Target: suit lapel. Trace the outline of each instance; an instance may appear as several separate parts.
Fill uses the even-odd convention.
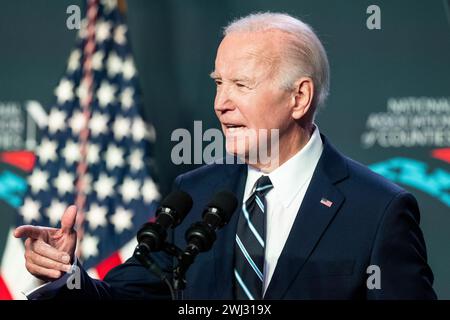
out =
[[[216,283],[221,285],[216,287],[216,295],[217,299],[233,299],[233,285],[234,281],[233,277],[234,255],[234,245],[238,219],[242,203],[247,175],[247,165],[225,165],[225,175],[223,179],[224,182],[219,184],[216,188],[216,191],[223,190],[228,190],[234,193],[238,200],[238,206],[230,220],[229,223],[217,232],[217,238],[216,242],[213,246],[213,251],[215,267],[215,272],[217,281]]]
[[[281,299],[283,297],[309,257],[323,234],[344,201],[344,197],[335,185],[339,181],[343,179],[347,176],[347,167],[343,158],[327,141],[323,135],[324,149],[302,203],[282,252],[279,258],[273,275],[265,295],[264,299]],[[331,201],[328,205],[321,203],[322,198]]]

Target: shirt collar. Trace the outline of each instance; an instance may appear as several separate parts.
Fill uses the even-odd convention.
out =
[[[318,127],[314,125],[313,133],[306,145],[287,161],[268,175],[274,187],[269,193],[274,192],[285,208],[289,207],[299,191],[311,177],[319,160],[323,150],[323,145]],[[248,165],[248,172],[244,196],[245,201],[249,198],[253,191],[254,186],[256,182],[264,173],[256,168]]]

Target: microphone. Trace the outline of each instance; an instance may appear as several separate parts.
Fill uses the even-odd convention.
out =
[[[185,238],[187,242],[187,246],[180,259],[176,272],[179,276],[184,275],[188,267],[193,263],[195,258],[200,252],[204,252],[210,250],[216,239],[216,231],[224,226],[228,223],[238,204],[238,201],[234,194],[228,191],[221,191],[214,195],[213,199],[207,205],[202,215],[203,221],[195,223],[186,231]]]
[[[185,235],[185,238],[189,246],[194,246],[198,248],[199,252],[207,251],[211,249],[212,245],[216,239],[216,230],[226,225],[229,221],[237,206],[238,202],[234,194],[228,191],[221,191],[214,195],[213,199],[209,202],[204,211],[202,217],[203,217],[203,221],[195,223],[188,229]]]
[[[192,199],[189,194],[182,191],[174,191],[167,196],[162,202],[156,213],[156,220],[153,222],[148,222],[143,225],[137,234],[138,245],[135,251],[135,255],[140,256],[152,252],[161,250],[167,237],[167,231],[170,227],[174,228],[180,224],[192,207],[193,203]]]

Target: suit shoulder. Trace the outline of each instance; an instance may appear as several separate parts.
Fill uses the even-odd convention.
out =
[[[364,219],[371,219],[372,222],[380,221],[388,215],[391,219],[406,210],[412,214],[416,221],[420,221],[420,215],[417,200],[411,193],[391,181],[376,173],[366,166],[356,161],[346,157],[348,172],[348,178],[342,181],[338,187],[345,196],[347,200],[347,205],[356,216],[364,216]]]
[[[189,179],[200,179],[206,177],[219,171],[223,170],[222,165],[213,163],[215,164],[207,164],[192,170],[186,172],[178,176],[177,178],[180,178],[184,180]]]
[[[194,183],[197,185],[207,181],[216,181],[220,179],[237,169],[241,165],[235,164],[220,164],[214,163],[212,164],[208,164],[184,173],[178,176],[175,181],[177,185]]]
[[[348,165],[349,175],[349,181],[362,191],[375,196],[384,196],[392,198],[392,197],[401,193],[407,193],[407,191],[403,188],[372,170],[366,166],[350,158],[346,157],[345,158]]]

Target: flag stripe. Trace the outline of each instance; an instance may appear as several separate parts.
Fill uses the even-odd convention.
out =
[[[0,300],[12,300],[13,298],[11,294],[8,289],[8,288],[3,279],[0,273]]]
[[[40,281],[29,273],[25,267],[24,248],[22,240],[18,239],[13,236],[13,229],[10,229],[7,238],[6,244],[1,263],[2,270],[1,273],[4,283],[13,299],[25,299],[25,294],[39,285],[40,285]]]
[[[118,252],[114,252],[111,256],[104,260],[96,266],[96,270],[99,278],[103,280],[107,273],[113,268],[119,265],[123,262]]]

